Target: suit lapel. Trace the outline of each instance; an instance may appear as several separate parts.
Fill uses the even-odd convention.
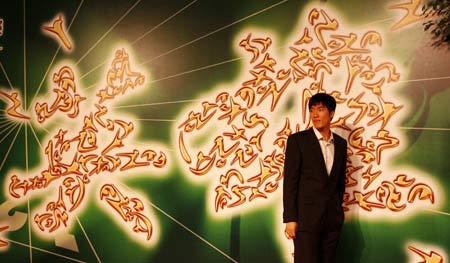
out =
[[[310,128],[309,131],[310,140],[311,144],[311,153],[314,157],[314,159],[318,160],[317,164],[319,164],[321,173],[322,174],[326,177],[328,177],[325,161],[323,157],[323,154],[321,148],[320,143],[312,128]],[[335,153],[336,155],[336,150]]]
[[[340,153],[342,152],[341,146],[336,138],[337,135],[333,133],[334,139],[335,137],[334,144],[334,159],[332,167],[330,174],[330,176],[334,174],[335,173],[335,169],[340,168],[336,166],[342,162],[340,160],[342,156],[341,155]]]

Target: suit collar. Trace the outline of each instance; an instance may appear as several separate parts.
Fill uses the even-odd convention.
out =
[[[336,166],[342,161],[340,161],[342,157],[340,153],[342,152],[341,146],[342,146],[336,139],[336,135],[332,133],[333,134],[335,150],[334,151],[334,158],[333,165],[331,170],[330,175],[328,175],[320,144],[318,137],[316,135],[313,127],[311,127],[311,128],[307,130],[312,145],[311,154],[314,154],[319,161],[318,162],[325,177],[330,178],[333,176],[337,167]]]
[[[322,171],[321,173],[325,175],[324,176],[328,177],[327,173],[326,166],[323,156],[319,140],[315,133],[313,128],[311,128],[307,130],[309,136],[309,140],[311,145],[310,152],[311,150],[310,154],[314,156],[317,161],[317,165],[319,166]]]
[[[312,127],[312,131],[313,130],[315,135],[319,141],[321,140],[325,140],[323,136],[320,132],[319,130],[318,130],[314,127]],[[328,141],[326,142],[334,143],[334,136],[332,131],[330,129],[330,137]]]

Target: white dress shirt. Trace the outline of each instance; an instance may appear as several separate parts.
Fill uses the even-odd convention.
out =
[[[322,152],[323,157],[326,165],[326,169],[329,176],[330,175],[334,160],[334,153],[335,149],[334,144],[334,139],[333,134],[330,130],[330,137],[328,141],[326,141],[320,132],[314,127],[313,128],[314,132],[319,141]]]

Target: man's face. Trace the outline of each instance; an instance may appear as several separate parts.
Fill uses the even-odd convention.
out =
[[[321,130],[329,128],[331,123],[331,120],[334,114],[334,111],[330,112],[329,111],[327,107],[321,103],[314,105],[312,105],[309,111],[310,113],[310,117],[313,123],[314,127],[320,131]]]

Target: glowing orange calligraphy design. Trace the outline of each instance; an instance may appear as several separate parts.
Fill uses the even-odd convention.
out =
[[[0,238],[0,250],[2,247],[6,247],[8,246],[8,242],[5,241]],[[0,233],[1,233],[9,228],[9,226],[1,226],[0,229]]]
[[[418,14],[418,11],[420,11],[422,3],[422,0],[410,0],[407,2],[405,2],[389,6],[390,9],[401,9],[406,10],[407,13],[394,25],[390,29],[394,31],[400,29],[409,25],[417,22],[422,21],[427,17],[427,14],[423,14],[423,13]]]
[[[123,94],[129,89],[133,89],[138,86],[142,85],[144,83],[145,77],[137,72],[132,72],[130,68],[129,56],[124,49],[120,49],[115,52],[115,59],[111,62],[111,67],[107,73],[107,86],[99,91],[96,96],[100,98],[99,103],[101,104],[107,100],[114,99],[118,95]]]
[[[117,188],[117,187],[111,184],[106,184],[101,187],[100,193],[100,200],[106,199],[104,200],[118,213],[125,222],[134,222],[133,231],[137,233],[143,232],[147,234],[147,240],[151,239],[153,228],[151,221],[142,213],[144,210],[144,206],[141,200],[137,198],[129,198],[124,196]]]
[[[3,18],[0,17],[0,36],[3,36],[4,32],[4,22]]]
[[[129,170],[143,168],[147,170],[152,167],[158,169],[166,167],[168,162],[166,154],[160,150],[128,146],[136,127],[134,122],[111,116],[108,106],[103,105],[105,99],[115,99],[119,96],[129,92],[144,83],[144,77],[141,73],[131,72],[131,65],[129,56],[125,49],[119,49],[116,53],[106,79],[107,87],[102,89],[108,97],[100,97],[95,105],[95,109],[87,112],[84,116],[78,116],[79,112],[78,102],[83,101],[84,97],[68,94],[76,92],[75,77],[70,67],[64,66],[52,77],[61,89],[57,90],[58,97],[49,108],[46,103],[39,105],[38,115],[42,121],[49,117],[57,110],[67,112],[73,108],[70,118],[81,120],[82,124],[78,131],[59,128],[49,140],[45,148],[46,163],[47,167],[34,176],[25,177],[12,174],[9,179],[9,194],[12,198],[21,200],[37,191],[42,191],[54,184],[59,183],[56,187],[57,196],[44,207],[42,211],[35,213],[34,222],[40,231],[46,233],[53,233],[70,225],[72,216],[86,201],[87,194],[90,190],[92,181],[96,179],[96,175],[104,173],[123,173]],[[134,218],[135,224],[133,232],[147,232],[147,240],[151,238],[152,226],[148,218],[141,214],[143,209],[142,200],[133,197],[130,202],[119,208],[128,211],[125,216],[128,221]],[[117,210],[113,204],[113,200],[119,192],[113,185],[107,185],[100,190],[102,200],[104,198]]]
[[[0,17],[0,37],[3,36],[4,32],[4,22],[3,18]],[[3,50],[3,46],[0,46],[0,51],[1,51]]]
[[[434,251],[431,251],[431,252],[427,254],[427,253],[417,248],[412,246],[408,246],[408,249],[420,256],[424,261],[419,262],[422,263],[443,263],[444,261],[443,257],[441,255]]]
[[[307,108],[308,102],[312,95],[319,92],[327,92],[335,98],[341,110],[336,114],[331,127],[347,138],[349,156],[346,183],[347,191],[344,204],[346,211],[355,206],[369,212],[386,209],[392,212],[403,212],[409,204],[426,201],[434,205],[436,197],[432,185],[422,182],[407,174],[395,174],[393,179],[382,167],[390,151],[399,147],[401,142],[398,131],[391,128],[404,106],[393,100],[392,90],[399,81],[401,75],[394,61],[382,60],[377,52],[383,45],[382,33],[372,30],[360,33],[342,30],[339,21],[328,14],[325,10],[314,8],[307,14],[308,25],[295,31],[300,33],[289,47],[290,56],[284,59],[272,49],[273,37],[257,36],[253,33],[245,33],[238,44],[247,60],[246,71],[235,85],[235,89],[228,87],[204,97],[199,107],[189,109],[181,116],[174,133],[174,138],[187,173],[194,175],[193,180],[211,176],[215,178],[210,187],[210,204],[215,214],[225,214],[227,210],[260,200],[265,201],[278,190],[283,176],[284,151],[287,137],[292,133],[312,127]],[[285,108],[293,107],[288,105],[299,99],[301,118]],[[358,189],[359,184],[365,184]]]
[[[1,89],[0,90],[0,97],[6,98],[6,101],[11,104],[12,104],[5,112],[9,115],[8,116],[20,119],[24,119],[27,120],[31,118],[19,112],[18,113],[18,109],[21,109],[21,102],[19,98],[19,93],[17,92],[13,92],[9,94],[9,93]]]
[[[67,114],[68,117],[73,119],[77,117],[80,111],[79,103],[87,99],[76,92],[77,90],[75,80],[75,76],[73,70],[68,66],[64,66],[59,69],[59,71],[53,75],[53,82],[59,86],[52,91],[57,95],[54,101],[50,106],[46,103],[39,103],[39,102],[35,104],[35,110],[37,117],[38,122],[42,123],[51,117],[57,112],[60,111]]]
[[[70,40],[65,31],[65,27],[63,17],[61,14],[57,16],[58,17],[51,22],[50,22],[48,26],[43,26],[42,29],[47,31],[55,35],[56,39],[61,42],[64,47],[68,50],[72,50],[72,45]]]

